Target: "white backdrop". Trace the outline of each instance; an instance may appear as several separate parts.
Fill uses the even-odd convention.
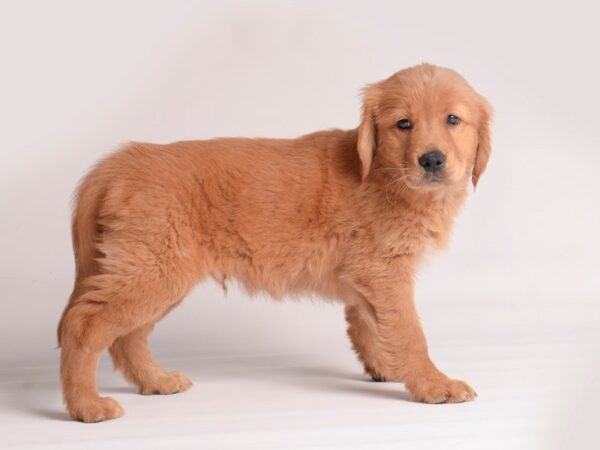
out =
[[[455,68],[495,106],[494,151],[488,170],[458,220],[450,251],[431,258],[419,277],[418,301],[433,353],[446,337],[478,338],[499,332],[514,340],[531,332],[586,331],[598,326],[600,289],[600,225],[598,171],[600,167],[598,29],[598,12],[569,1],[567,13],[564,2],[448,2],[292,2],[105,1],[101,2],[0,2],[0,367],[57,363],[55,327],[72,285],[73,267],[69,230],[71,196],[78,180],[99,157],[128,140],[161,142],[235,135],[290,137],[329,127],[352,128],[359,122],[359,89],[400,69],[424,61]],[[232,286],[227,297],[214,283],[201,284],[186,301],[160,324],[151,341],[156,355],[258,351],[310,351],[330,342],[340,352],[347,351],[341,306],[318,303],[276,303],[259,298],[248,301],[242,291]]]

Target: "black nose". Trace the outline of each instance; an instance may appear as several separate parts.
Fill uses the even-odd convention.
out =
[[[424,168],[425,171],[430,172],[435,172],[440,170],[444,167],[446,159],[445,155],[441,151],[437,150],[433,150],[423,154],[419,158],[419,162],[420,166]]]

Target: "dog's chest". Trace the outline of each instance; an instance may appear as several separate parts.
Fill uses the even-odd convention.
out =
[[[449,222],[441,210],[428,215],[417,214],[409,210],[391,216],[380,224],[375,225],[374,242],[377,252],[386,257],[420,254],[424,251],[442,247],[446,244]]]

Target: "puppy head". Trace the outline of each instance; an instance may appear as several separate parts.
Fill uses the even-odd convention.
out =
[[[362,121],[359,127],[357,148],[362,167],[362,179],[366,179],[371,170],[390,170],[412,190],[430,191],[465,185],[469,175],[475,187],[486,167],[491,151],[490,132],[489,128],[492,112],[489,103],[472,89],[460,75],[451,70],[427,64],[423,64],[396,73],[386,80],[368,86],[364,92]]]

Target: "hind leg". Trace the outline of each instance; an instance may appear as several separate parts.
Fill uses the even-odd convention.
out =
[[[125,269],[122,276],[111,273],[92,276],[86,280],[87,289],[64,314],[61,331],[61,377],[64,401],[71,417],[86,422],[94,422],[116,418],[123,414],[123,410],[114,399],[100,397],[96,389],[96,370],[99,357],[102,351],[114,345],[116,340],[125,337],[115,348],[121,357],[140,351],[139,355],[128,358],[131,376],[144,372],[139,369],[154,364],[154,370],[149,372],[156,377],[158,365],[152,360],[144,343],[150,328],[142,329],[157,320],[183,297],[192,285],[191,278],[179,271],[171,272],[179,275],[167,277],[165,272],[156,273],[148,270],[136,270],[128,274]]]
[[[113,360],[115,368],[121,371],[127,380],[138,387],[141,394],[172,394],[185,391],[191,387],[192,383],[186,376],[179,372],[166,372],[155,360],[151,354],[148,345],[148,337],[155,325],[150,323],[116,339],[111,346],[109,350]]]
[[[105,305],[85,302],[81,302],[72,306],[66,313],[64,317],[61,338],[61,380],[63,391],[63,397],[69,414],[72,418],[85,422],[96,422],[113,419],[121,416],[124,412],[121,406],[112,398],[99,396],[96,387],[96,369],[101,352],[109,346],[114,337],[115,331],[104,326],[104,320],[100,319]]]

